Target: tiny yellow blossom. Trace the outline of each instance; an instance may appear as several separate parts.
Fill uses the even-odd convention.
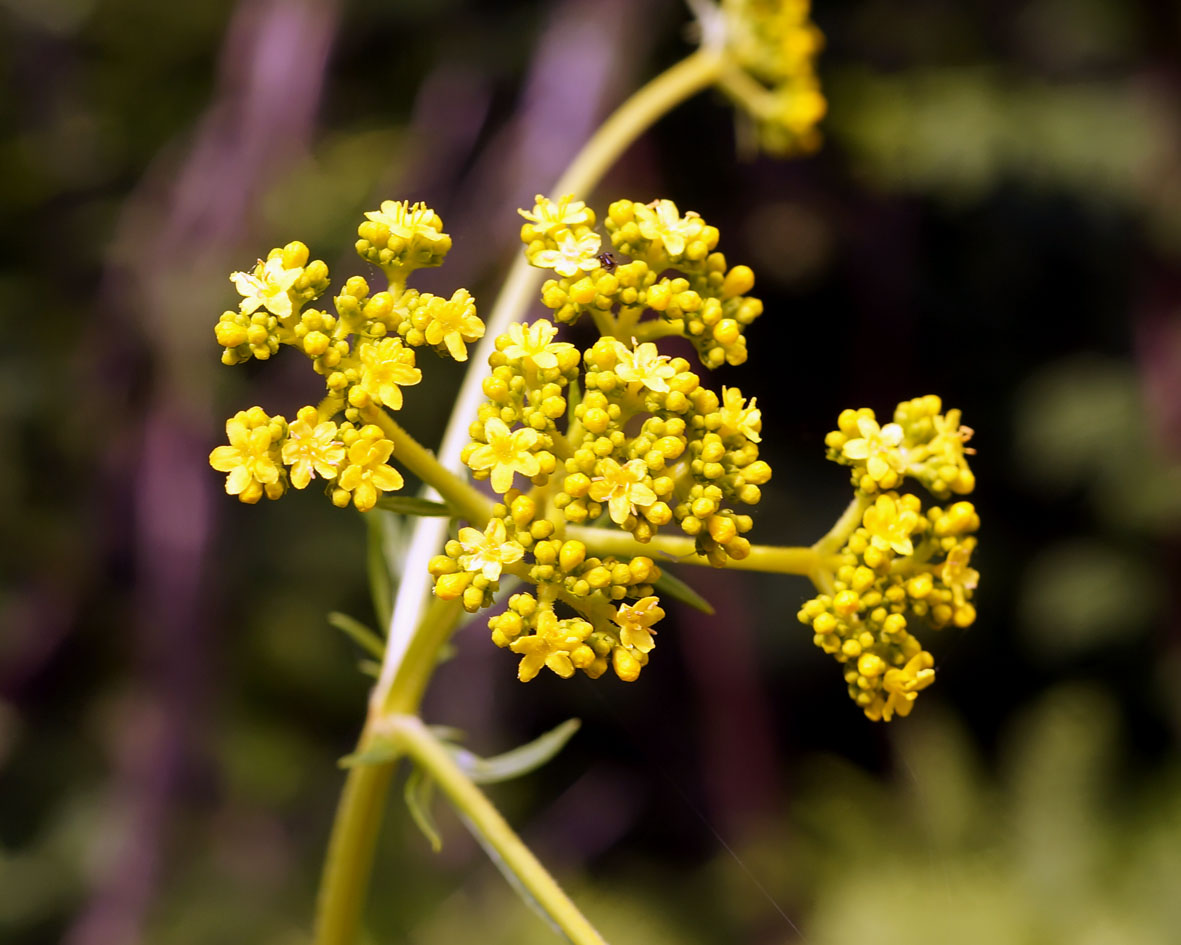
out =
[[[561,276],[570,277],[581,271],[592,271],[600,267],[598,256],[601,245],[601,239],[595,232],[588,232],[578,237],[568,230],[561,230],[556,237],[557,249],[547,249],[536,252],[529,260],[534,267],[553,269]]]
[[[979,580],[979,572],[968,566],[972,549],[969,545],[959,544],[949,553],[939,573],[940,580],[951,590],[956,607],[962,607],[966,599],[965,591],[973,591],[977,588]]]
[[[910,659],[901,669],[889,669],[883,677],[883,688],[889,694],[880,716],[886,721],[890,721],[894,713],[903,718],[909,715],[918,693],[933,683],[935,678],[934,657],[924,649]]]
[[[622,466],[610,458],[605,458],[598,464],[602,475],[592,480],[588,493],[595,502],[607,502],[610,517],[617,525],[623,525],[629,516],[635,514],[636,506],[649,506],[657,501],[656,493],[644,482],[649,472],[647,465],[640,459],[631,460]]]
[[[612,619],[621,628],[620,635],[621,642],[626,646],[632,647],[647,654],[654,648],[655,643],[652,637],[655,633],[651,626],[664,617],[665,613],[659,605],[659,599],[653,595],[641,599],[633,605],[622,604]]]
[[[751,398],[748,406],[738,388],[722,387],[722,406],[720,410],[722,425],[719,432],[722,436],[730,436],[740,434],[755,443],[761,442],[761,412],[756,406],[757,398]]]
[[[871,536],[871,543],[881,551],[892,550],[901,555],[910,555],[914,552],[910,535],[918,527],[918,515],[914,511],[900,509],[895,499],[888,495],[879,495],[874,504],[865,510],[862,523]]]
[[[378,426],[370,424],[362,428],[347,450],[346,462],[337,479],[338,488],[345,493],[344,504],[348,502],[347,493],[351,493],[353,502],[357,509],[365,512],[376,504],[378,493],[399,490],[405,482],[397,470],[386,464],[393,450],[394,443],[386,438]]]
[[[553,611],[548,609],[540,611],[537,621],[537,633],[520,637],[509,643],[510,651],[523,656],[518,668],[518,678],[523,682],[531,681],[544,666],[563,678],[570,678],[576,670],[570,655],[589,635],[592,629],[590,624],[579,618],[559,622]]]
[[[433,307],[430,312],[431,318],[424,332],[427,343],[433,345],[443,344],[454,359],[460,362],[466,361],[468,357],[466,345],[483,337],[485,329],[484,323],[477,315],[474,301],[466,289],[460,288],[454,293],[449,301]]]
[[[359,355],[363,366],[360,386],[373,400],[394,410],[400,410],[403,404],[403,396],[399,387],[417,385],[422,379],[421,371],[415,367],[415,356],[413,350],[405,346],[400,338],[388,337],[379,341],[360,344]]]
[[[459,530],[458,539],[465,553],[458,558],[459,565],[466,571],[479,572],[489,581],[499,581],[503,565],[513,564],[524,556],[524,548],[516,541],[508,540],[506,527],[502,519],[492,518],[483,532],[469,526]]]
[[[431,242],[436,242],[450,239],[442,230],[442,221],[436,213],[423,202],[396,201],[387,200],[382,202],[378,211],[368,211],[364,213],[368,220],[385,225],[392,234],[408,241],[415,237]]]
[[[491,470],[490,476],[493,489],[499,493],[505,493],[512,487],[514,474],[518,472],[530,478],[539,474],[540,466],[537,456],[530,452],[538,443],[540,435],[536,430],[526,427],[511,431],[503,421],[494,417],[485,422],[484,431],[487,442],[472,452],[467,462],[474,471]]]
[[[530,324],[510,323],[506,333],[511,343],[502,350],[506,358],[529,360],[540,370],[550,370],[557,367],[558,363],[557,357],[558,353],[572,348],[573,344],[562,342],[552,342],[559,329],[552,323],[544,318]]]
[[[856,461],[865,460],[867,474],[876,481],[881,481],[892,470],[899,472],[905,469],[906,463],[899,449],[904,433],[902,427],[896,423],[890,423],[881,428],[876,421],[867,417],[861,417],[856,421],[861,438],[851,439],[844,444],[842,452],[845,457]]]
[[[539,193],[535,198],[535,206],[531,212],[519,209],[518,213],[533,224],[539,235],[543,235],[565,228],[571,228],[581,225],[590,225],[593,221],[593,216],[583,201],[575,200],[573,195],[565,195],[555,203]]]
[[[337,468],[345,456],[346,451],[342,443],[336,439],[338,426],[332,421],[318,422],[316,407],[305,406],[297,413],[297,420],[290,424],[287,437],[281,448],[282,462],[291,467],[290,479],[293,486],[298,489],[304,489],[316,473],[328,480],[337,476]]]
[[[240,312],[251,314],[261,307],[277,316],[284,317],[292,315],[292,301],[288,292],[303,272],[302,268],[284,268],[282,255],[274,255],[265,262],[260,260],[253,273],[235,272],[231,274],[230,279],[239,293],[244,297],[240,303]]]
[[[684,252],[687,239],[692,239],[700,233],[703,227],[703,223],[699,214],[689,210],[682,219],[674,202],[666,199],[660,199],[645,205],[636,204],[635,209],[636,221],[642,236],[646,239],[654,241],[659,239],[668,255],[675,257]]]
[[[619,378],[630,384],[639,384],[653,391],[664,393],[669,391],[667,380],[675,375],[675,369],[668,363],[670,359],[667,355],[660,355],[655,344],[648,342],[640,344],[633,350],[617,341],[613,341],[617,362],[614,371]]]
[[[282,417],[269,418],[261,408],[256,407],[246,411],[241,411],[226,421],[225,427],[229,444],[217,447],[210,453],[209,463],[216,471],[228,473],[225,488],[227,494],[238,496],[240,501],[251,504],[259,502],[265,492],[272,499],[281,494],[280,473],[275,447],[278,431],[276,421],[282,423]]]

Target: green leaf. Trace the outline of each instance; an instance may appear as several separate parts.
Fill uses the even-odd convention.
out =
[[[361,673],[376,680],[380,678],[382,663],[368,659],[363,659],[358,661],[358,668]]]
[[[423,773],[420,768],[414,767],[407,777],[404,788],[404,798],[413,820],[429,842],[433,852],[438,853],[442,848],[442,839],[430,811],[434,788],[434,780]]]
[[[669,571],[662,565],[660,578],[653,585],[654,589],[662,596],[666,596],[707,614],[713,615],[715,611],[711,604],[687,584]]]
[[[338,767],[347,768],[368,765],[386,764],[397,758],[402,754],[391,740],[379,739],[366,749],[342,757],[338,762]]]
[[[367,570],[374,610],[380,625],[388,626],[392,610],[393,584],[390,568],[384,553],[384,522],[382,513],[370,513],[364,515],[367,528]]]
[[[426,517],[449,517],[453,514],[448,504],[408,495],[389,495],[377,500],[376,507],[394,513]]]
[[[350,616],[340,612],[330,612],[327,617],[329,624],[343,632],[369,654],[379,661],[384,658],[385,644],[379,635],[361,622]]]
[[[534,740],[508,752],[489,758],[482,758],[467,750],[455,745],[447,745],[456,762],[472,780],[478,783],[497,783],[518,777],[537,769],[554,757],[564,746],[582,724],[576,719],[570,719]]]

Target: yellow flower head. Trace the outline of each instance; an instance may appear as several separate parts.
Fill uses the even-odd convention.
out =
[[[216,471],[228,473],[225,487],[227,494],[238,496],[241,502],[252,504],[257,503],[265,493],[270,498],[278,498],[282,492],[277,444],[282,435],[283,417],[270,418],[259,406],[241,411],[227,421],[225,427],[229,444],[214,448],[209,457],[210,464]]]
[[[458,539],[465,553],[458,558],[458,562],[463,571],[480,572],[487,581],[499,581],[503,565],[515,563],[524,556],[524,548],[516,541],[508,540],[506,528],[503,519],[491,518],[484,532],[470,526],[460,529]]]
[[[650,471],[643,460],[635,459],[621,465],[609,458],[605,458],[598,464],[602,475],[592,480],[588,492],[595,502],[607,502],[610,518],[621,527],[635,511],[636,506],[649,506],[656,502],[657,496],[647,483]]]
[[[664,393],[669,391],[667,380],[675,375],[676,371],[669,363],[669,356],[660,354],[655,344],[648,342],[640,344],[632,350],[616,340],[613,345],[617,360],[614,372],[620,379],[630,384],[638,384],[651,390]]]
[[[901,507],[892,495],[880,494],[874,504],[867,508],[863,517],[863,524],[871,536],[871,543],[882,552],[891,549],[899,555],[912,555],[913,546],[910,536],[919,525],[917,512]]]
[[[336,438],[338,427],[333,421],[318,422],[316,407],[305,406],[297,413],[297,420],[291,423],[281,449],[281,460],[290,467],[290,481],[298,489],[304,489],[316,473],[328,480],[337,476],[337,468],[346,455],[345,446]]]
[[[856,461],[866,461],[866,471],[871,478],[880,482],[892,471],[901,473],[906,467],[906,460],[899,448],[904,436],[903,428],[895,422],[882,427],[873,419],[863,416],[857,419],[857,427],[862,436],[847,441],[842,448],[843,456]]]
[[[882,712],[882,718],[889,722],[894,714],[905,717],[910,713],[918,693],[932,684],[935,680],[934,659],[929,652],[922,650],[908,661],[901,669],[894,668],[886,671],[883,678],[883,689],[889,694]]]
[[[485,329],[484,323],[476,314],[475,302],[467,290],[462,288],[455,291],[449,301],[441,302],[430,309],[430,319],[425,330],[426,343],[436,346],[442,344],[456,361],[462,362],[468,359],[466,345],[483,337]]]
[[[584,202],[575,200],[572,194],[565,195],[555,203],[539,193],[535,198],[535,205],[532,211],[517,210],[521,216],[532,223],[539,237],[561,229],[571,229],[581,225],[593,226],[594,216]]]
[[[757,398],[751,398],[748,405],[738,388],[722,387],[722,405],[719,411],[722,419],[722,424],[718,432],[723,437],[741,435],[752,442],[757,443],[761,442],[761,412],[756,406]]]
[[[345,464],[337,479],[338,490],[333,497],[338,505],[347,505],[350,493],[354,504],[360,511],[366,511],[375,505],[380,492],[396,491],[404,485],[403,477],[397,470],[386,464],[393,450],[394,443],[386,438],[378,426],[370,424],[357,431],[347,448]]]
[[[279,317],[291,316],[293,308],[289,291],[303,272],[303,268],[284,268],[282,254],[274,254],[264,262],[260,260],[252,273],[235,272],[229,277],[243,298],[240,304],[240,312],[251,314],[261,307]]]
[[[978,571],[968,566],[972,551],[972,545],[966,542],[956,545],[948,555],[939,573],[940,580],[951,590],[956,607],[962,607],[966,599],[965,591],[973,591],[977,588],[980,576]]]
[[[406,347],[398,337],[387,337],[379,341],[362,343],[359,347],[359,356],[363,366],[359,386],[376,402],[396,411],[402,408],[403,396],[399,387],[417,385],[422,379],[421,371],[415,367],[415,357],[413,349]]]
[[[657,199],[646,205],[636,204],[635,209],[635,216],[640,233],[645,239],[653,241],[659,240],[670,257],[680,256],[685,250],[686,242],[696,238],[703,230],[704,222],[696,211],[689,211],[682,217],[673,201],[665,199]]]
[[[448,235],[442,232],[442,221],[436,212],[421,202],[397,201],[387,200],[382,202],[379,211],[368,211],[364,213],[368,220],[385,225],[393,235],[409,242],[414,239],[428,243],[450,242]]]
[[[494,417],[487,420],[484,425],[484,433],[487,442],[472,452],[467,461],[468,466],[475,471],[489,470],[492,487],[497,493],[505,493],[512,487],[514,474],[519,472],[530,479],[540,473],[540,464],[536,455],[531,451],[538,443],[540,435],[536,430],[526,427],[511,431],[503,421]]]
[[[655,647],[653,625],[664,617],[665,613],[659,605],[659,599],[653,595],[638,600],[635,605],[621,604],[613,618],[614,622],[620,627],[620,640],[625,646],[632,647],[644,653],[650,652]]]
[[[508,359],[518,359],[531,361],[539,370],[551,370],[558,366],[558,354],[573,347],[570,343],[552,341],[559,329],[552,323],[544,318],[530,324],[509,324],[506,334],[510,342],[502,351]]]
[[[601,245],[601,238],[595,233],[589,231],[578,237],[568,230],[560,230],[555,237],[557,249],[544,249],[533,253],[530,258],[530,263],[536,267],[552,269],[562,276],[568,277],[576,275],[580,271],[592,271],[600,267],[598,256]]]

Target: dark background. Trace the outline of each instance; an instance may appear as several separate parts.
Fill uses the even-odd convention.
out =
[[[814,16],[829,40],[819,66],[830,109],[820,153],[788,162],[735,153],[734,112],[716,92],[686,103],[629,151],[590,200],[670,198],[720,227],[726,256],[754,267],[767,314],[750,330],[751,361],[712,378],[758,396],[774,478],[757,513],[756,542],[810,544],[848,501],[847,472],[824,461],[823,437],[841,410],[938,393],[973,426],[980,529],[978,623],[928,638],[939,674],[909,719],[873,725],[846,698],[839,670],[793,617],[810,588],[800,578],[681,571],[719,610],[713,619],[674,607],[641,681],[515,681],[514,658],[490,645],[481,621],[462,631],[426,702],[427,721],[463,728],[474,751],[496,754],[576,715],[585,725],[558,760],[492,796],[613,942],[1167,943],[1181,922],[1181,628],[1177,581],[1181,554],[1181,14],[1171,2],[868,0],[819,4]],[[206,460],[227,415],[255,403],[290,416],[320,384],[297,356],[225,369],[211,327],[236,297],[226,275],[295,237],[329,262],[335,285],[364,268],[350,249],[359,215],[385,199],[423,199],[440,212],[456,245],[445,266],[415,279],[423,291],[469,287],[486,311],[518,246],[516,209],[547,189],[594,127],[629,91],[685,53],[685,10],[673,2],[439,3],[245,0],[170,6],[144,0],[1,0],[0,291],[6,340],[0,352],[0,939],[14,944],[304,942],[345,754],[361,726],[368,683],[353,645],[324,622],[331,609],[370,621],[361,518],[311,492],[248,508],[228,498]],[[393,792],[368,912],[371,942],[542,942],[552,940],[441,804],[442,854],[432,855]],[[426,381],[407,394],[406,423],[433,446],[460,376],[455,365],[425,358]]]

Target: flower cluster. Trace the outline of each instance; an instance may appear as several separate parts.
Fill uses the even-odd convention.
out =
[[[371,509],[382,493],[402,488],[403,477],[387,463],[395,446],[381,425],[371,421],[389,416],[377,408],[397,411],[403,406],[403,390],[422,381],[414,349],[428,345],[441,355],[466,361],[468,345],[483,336],[484,328],[469,292],[459,288],[449,300],[405,288],[405,280],[415,269],[440,265],[451,244],[438,215],[424,205],[386,201],[358,227],[357,253],[383,270],[389,288],[373,293],[364,277],[350,277],[334,300],[333,312],[307,307],[325,292],[329,283],[327,266],[320,260],[308,262],[309,248],[297,241],[273,250],[250,273],[236,272],[230,278],[242,297],[237,311],[224,311],[214,331],[226,364],[269,358],[284,344],[301,350],[325,381],[326,396],[319,406],[304,406],[290,425],[280,416],[269,417],[258,407],[238,414],[226,424],[230,445],[216,448],[209,459],[215,469],[227,473],[226,492],[248,503],[281,496],[289,485],[303,490],[316,475],[329,482],[328,492],[335,505]]]
[[[573,231],[542,232],[538,223],[521,227],[527,256],[535,266],[553,269],[559,277],[543,285],[542,299],[558,321],[572,323],[588,313],[604,333],[621,337],[654,338],[678,334],[692,342],[704,366],[740,365],[748,358],[744,331],[762,312],[762,302],[747,295],[754,285],[754,275],[747,265],[728,267],[724,254],[716,251],[719,233],[692,210],[682,215],[672,201],[660,199],[647,204],[622,199],[611,204],[604,224],[614,251],[600,254],[600,239],[591,229],[594,217],[585,209],[586,220]],[[565,198],[558,206],[540,196],[530,218],[551,218],[560,206],[582,206]],[[572,255],[564,255],[557,237],[567,233],[581,247]],[[640,321],[650,311],[654,317]]]
[[[827,106],[816,75],[815,60],[823,45],[823,35],[809,20],[810,0],[722,0],[727,53],[744,71],[741,76],[722,82],[722,88],[754,118],[762,147],[770,153],[783,155],[795,152],[813,152],[819,147],[821,138],[816,126],[824,116]]]
[[[867,494],[895,488],[906,475],[914,478],[938,498],[945,499],[954,494],[970,494],[976,480],[965,459],[974,451],[965,446],[974,432],[960,423],[961,411],[952,409],[943,415],[941,399],[933,394],[898,404],[892,423],[880,427],[872,409],[844,410],[838,418],[838,430],[829,433],[825,441],[829,459],[852,467],[853,486]]]
[[[483,390],[487,400],[480,406],[461,458],[475,476],[505,498],[484,531],[466,527],[431,564],[436,596],[461,600],[471,612],[489,605],[504,570],[536,585],[538,591],[514,595],[506,612],[490,619],[494,642],[521,655],[520,677],[529,680],[544,666],[565,677],[579,669],[598,677],[611,665],[622,679],[635,680],[654,646],[652,625],[664,615],[651,585],[660,574],[650,557],[592,556],[582,541],[566,537],[567,526],[601,525],[604,531],[620,529],[641,546],[671,523],[693,539],[697,553],[716,566],[749,555],[752,518],[733,507],[756,504],[772,470],[759,456],[761,413],[737,388],[706,389],[686,359],[662,354],[651,339],[677,334],[692,340],[706,365],[739,364],[747,357],[742,329],[762,311],[760,302],[742,295],[753,286],[753,276],[744,265],[730,269],[716,248],[719,233],[694,213],[681,214],[670,201],[613,203],[605,224],[617,252],[633,257],[626,263],[602,252],[593,211],[569,195],[555,202],[539,196],[522,229],[527,259],[562,276],[545,284],[542,298],[560,321],[572,321],[589,310],[602,336],[584,351],[557,338],[558,326],[547,320],[511,325],[496,340]],[[574,613],[560,618],[555,604]]]
[[[858,489],[854,508],[860,512],[836,556],[823,593],[804,604],[797,617],[813,631],[815,644],[846,666],[845,677],[851,697],[873,721],[908,715],[918,692],[935,681],[934,659],[913,634],[914,625],[921,622],[936,630],[950,624],[962,628],[972,624],[977,614],[971,601],[980,576],[970,565],[980,521],[972,503],[963,500],[924,510],[919,496],[895,491],[905,475],[916,479],[940,500],[971,491],[974,481],[963,457],[966,436],[959,424],[959,410],[942,415],[939,397],[927,396],[898,405],[894,422],[880,428],[871,410],[845,411],[839,421],[840,430],[828,435],[829,458],[854,467],[854,482]]]
[[[517,593],[510,599],[508,610],[489,619],[493,642],[522,656],[517,675],[525,682],[535,677],[543,666],[566,678],[581,669],[594,679],[606,672],[609,661],[621,679],[635,680],[653,645],[651,625],[664,616],[651,587],[660,574],[652,559],[640,555],[624,561],[612,556],[590,557],[583,541],[561,538],[555,522],[539,515],[538,502],[516,489],[508,490],[483,531],[465,526],[427,566],[435,581],[434,590],[439,599],[459,600],[470,613],[490,605],[505,572],[537,585],[537,593]],[[559,619],[553,606],[560,601],[576,615]]]

